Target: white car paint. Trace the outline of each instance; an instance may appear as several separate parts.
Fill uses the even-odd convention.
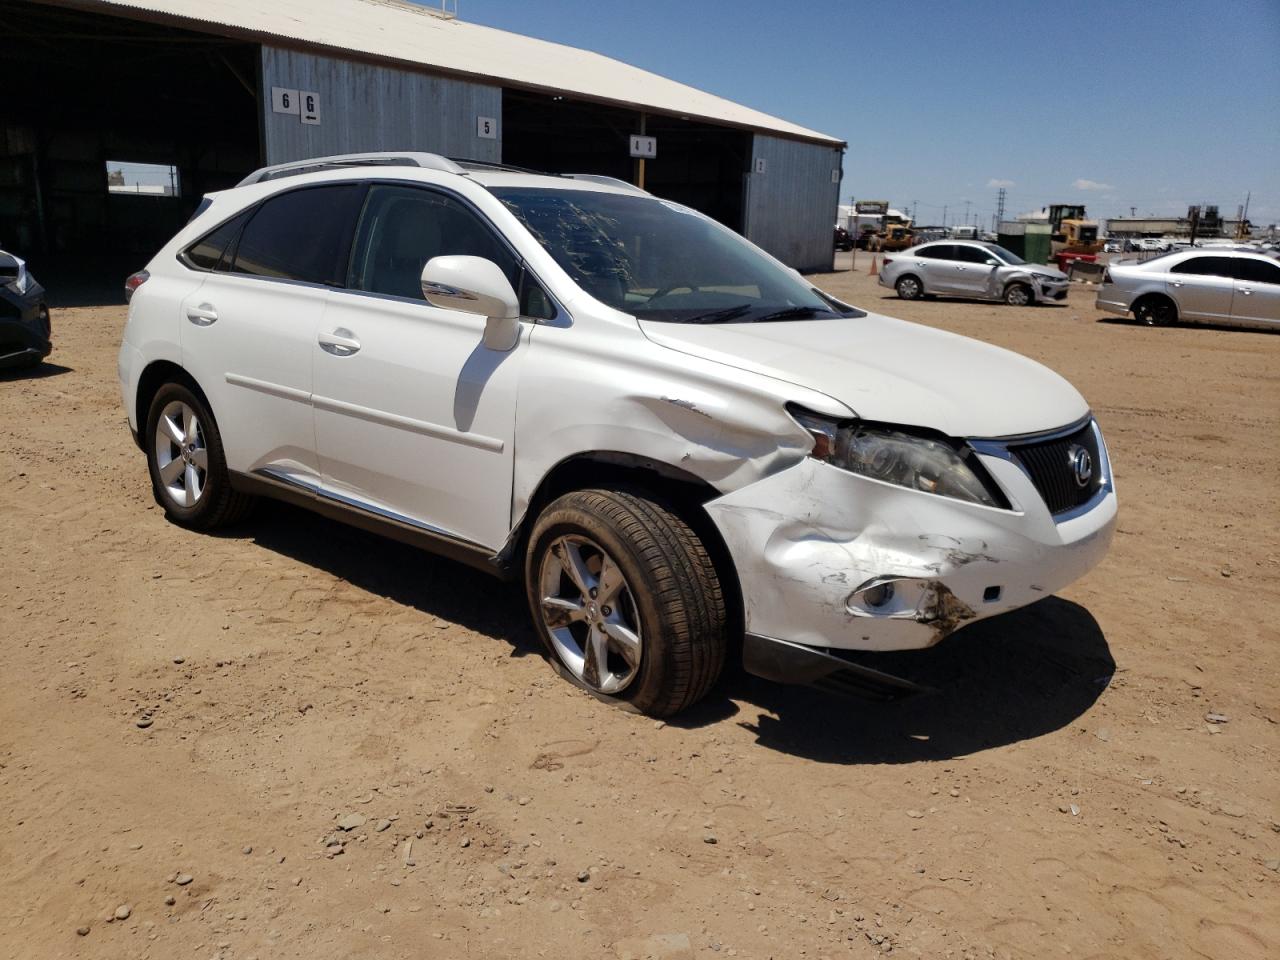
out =
[[[151,277],[133,296],[119,359],[124,404],[135,435],[140,428],[138,389],[144,369],[161,361],[182,367],[196,379],[217,419],[232,472],[282,477],[332,499],[417,524],[496,556],[513,540],[541,480],[567,458],[589,456],[697,477],[715,490],[706,512],[723,537],[744,596],[747,633],[821,647],[885,650],[929,646],[962,624],[1027,604],[1071,582],[1103,558],[1115,524],[1117,498],[1102,445],[1103,486],[1086,507],[1056,518],[999,438],[1039,434],[1091,422],[1087,403],[1063,378],[1028,359],[973,340],[880,316],[771,324],[695,326],[640,321],[595,299],[575,283],[488,187],[514,185],[635,194],[634,188],[505,172],[450,173],[442,170],[380,166],[376,178],[443,187],[469,202],[503,235],[563,310],[554,322],[525,321],[514,348],[498,352],[481,344],[485,318],[410,301],[311,285],[190,271],[176,254],[230,214],[284,188],[367,178],[369,169],[331,170],[268,181],[214,195],[212,207],[168,242],[147,267]],[[1009,501],[1008,509],[981,506],[868,479],[809,457],[815,441],[787,410],[790,404],[830,417],[912,426],[979,441],[981,461]],[[860,611],[850,593],[874,577],[899,583],[892,608]],[[334,356],[318,346],[327,337],[360,342],[356,356]]]

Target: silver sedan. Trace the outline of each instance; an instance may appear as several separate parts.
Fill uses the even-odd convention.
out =
[[[1064,300],[1069,284],[1067,276],[1056,268],[1027,262],[997,244],[974,241],[941,241],[919,245],[885,258],[879,277],[880,285],[895,289],[902,299],[911,300],[933,295],[954,296],[1003,301],[1009,304],[1020,306],[1042,301]]]
[[[1280,324],[1280,262],[1268,255],[1237,250],[1209,249],[1172,252],[1143,262],[1127,261],[1112,262],[1105,272],[1095,301],[1098,309],[1121,315],[1132,314],[1138,320],[1149,325],[1165,325],[1180,321],[1272,328]]]

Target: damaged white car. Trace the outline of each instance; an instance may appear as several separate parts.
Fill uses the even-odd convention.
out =
[[[132,300],[119,362],[125,407],[159,502],[175,523],[206,530],[242,518],[257,494],[283,498],[523,582],[535,626],[559,671],[585,687],[654,715],[672,715],[705,695],[733,649],[751,671],[777,680],[853,687],[872,677],[847,652],[929,647],[966,623],[1024,606],[1069,584],[1104,557],[1115,525],[1116,499],[1105,443],[1083,397],[1060,377],[1032,361],[984,343],[858,310],[823,293],[799,275],[704,215],[607,178],[536,175],[416,154],[328,158],[257,171],[236,188],[210,196],[195,217],[127,286]]]

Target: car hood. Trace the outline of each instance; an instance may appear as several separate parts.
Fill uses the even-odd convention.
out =
[[[876,314],[863,317],[764,323],[697,325],[639,321],[646,337],[663,346],[816,390],[844,403],[861,419],[936,429],[952,437],[999,437],[1046,431],[1076,422],[1089,412],[1085,400],[1065,379],[1042,365],[1008,350],[962,336]]]
[[[1028,264],[1017,269],[1023,269],[1035,276],[1041,276],[1050,277],[1056,280],[1067,280],[1068,278],[1064,272],[1058,269],[1034,264]]]

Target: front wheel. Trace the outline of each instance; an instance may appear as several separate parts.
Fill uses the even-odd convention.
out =
[[[709,553],[689,524],[669,507],[640,494],[619,490],[590,489],[568,493],[550,504],[540,516],[531,535],[525,566],[526,592],[537,631],[551,655],[575,681],[593,692],[625,700],[651,716],[671,716],[701,699],[717,679],[725,660],[727,613],[721,585]]]
[[[1025,306],[1031,303],[1033,298],[1032,292],[1029,286],[1023,283],[1012,283],[1005,289],[1004,299],[1007,304],[1013,306]]]

